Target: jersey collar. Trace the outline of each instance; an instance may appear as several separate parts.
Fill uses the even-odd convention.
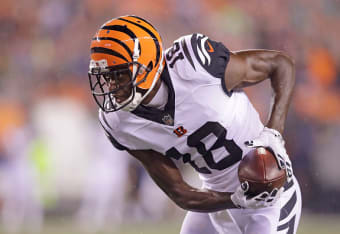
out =
[[[160,78],[165,83],[168,88],[168,99],[167,103],[164,108],[164,110],[161,110],[154,107],[150,107],[142,105],[142,104],[138,106],[135,110],[130,113],[132,113],[139,117],[152,121],[162,124],[172,126],[174,125],[175,107],[175,94],[172,82],[169,73],[168,69],[166,64]]]

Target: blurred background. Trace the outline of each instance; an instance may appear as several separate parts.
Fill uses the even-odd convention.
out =
[[[282,50],[295,59],[297,82],[285,130],[286,147],[293,161],[295,174],[299,179],[303,195],[303,213],[299,233],[339,233],[340,207],[340,178],[339,161],[340,143],[340,0],[296,0],[274,1],[257,0],[249,1],[225,0],[137,0],[122,1],[112,0],[30,0],[20,1],[2,0],[0,10],[0,112],[0,233],[178,233],[184,213],[171,202],[153,183],[138,163],[125,153],[116,151],[105,138],[97,119],[97,108],[91,96],[87,77],[90,41],[96,30],[107,20],[121,15],[134,14],[149,20],[160,32],[165,49],[176,39],[183,35],[199,32],[225,44],[231,50],[237,50],[257,48]],[[267,117],[270,94],[269,82],[264,82],[246,90],[265,123]],[[199,186],[197,178],[189,168],[183,168],[183,173],[190,184]]]

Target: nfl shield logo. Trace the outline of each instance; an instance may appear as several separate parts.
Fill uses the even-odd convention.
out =
[[[173,125],[174,123],[173,119],[170,114],[167,114],[163,116],[162,121],[167,125]]]

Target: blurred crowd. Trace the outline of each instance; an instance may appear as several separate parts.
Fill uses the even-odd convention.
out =
[[[0,52],[0,212],[2,221],[11,229],[27,222],[35,228],[40,226],[45,216],[73,214],[78,222],[93,220],[94,226],[101,225],[109,214],[119,223],[125,215],[137,219],[148,217],[159,218],[165,215],[174,215],[173,206],[152,183],[138,163],[125,154],[114,150],[108,141],[103,143],[103,134],[96,118],[97,108],[90,93],[87,75],[89,59],[89,46],[91,38],[100,25],[111,18],[133,13],[148,20],[160,31],[165,47],[169,47],[174,40],[183,35],[198,32],[223,43],[231,50],[260,48],[284,51],[295,60],[297,83],[285,131],[286,146],[294,164],[294,171],[301,183],[304,209],[316,212],[340,213],[340,206],[336,199],[340,196],[340,172],[338,165],[340,130],[340,34],[340,0],[297,0],[275,1],[255,0],[251,1],[223,0],[131,0],[127,1],[109,0],[36,0],[16,1],[2,0],[0,10]],[[246,90],[265,123],[269,104],[270,90],[268,82]],[[151,201],[159,202],[158,210],[152,210],[145,199],[157,197]],[[327,196],[327,200],[319,199]]]

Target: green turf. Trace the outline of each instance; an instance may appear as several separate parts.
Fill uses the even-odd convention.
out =
[[[298,231],[299,234],[339,234],[340,232],[340,215],[310,215],[312,214],[304,215],[303,213]]]
[[[93,232],[86,231],[82,231],[77,228],[70,222],[66,220],[47,220],[43,228],[40,233],[43,234],[84,234],[88,233],[103,234],[170,234],[179,233],[181,222],[182,221],[178,219],[174,219],[169,221],[136,223],[125,224],[119,227],[120,228],[115,230],[111,227],[108,227],[101,231]],[[308,215],[303,215],[298,232],[298,234],[340,234],[340,216],[332,216],[314,215],[306,214]],[[19,234],[26,234],[31,233],[38,234],[35,232],[21,231],[23,232],[16,232]],[[7,233],[0,229],[0,234],[10,234]]]

